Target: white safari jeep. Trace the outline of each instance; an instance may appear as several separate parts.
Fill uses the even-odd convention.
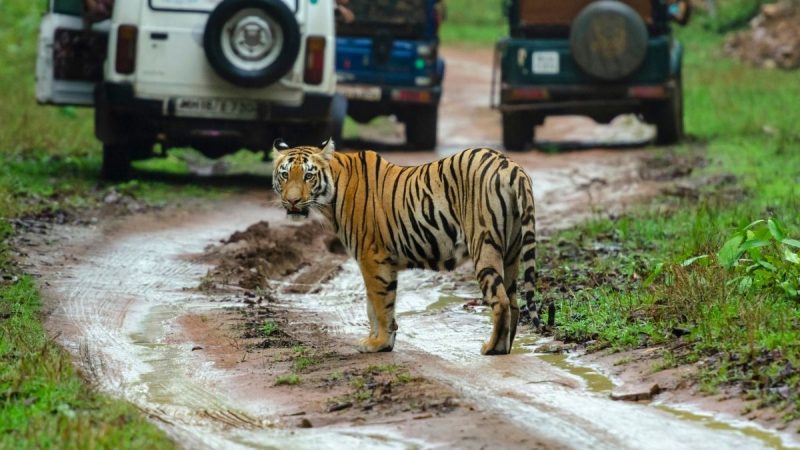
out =
[[[95,106],[95,134],[103,144],[103,176],[112,179],[128,178],[131,160],[150,158],[157,143],[163,153],[172,147],[190,146],[213,158],[244,148],[267,151],[276,136],[289,136],[296,143],[316,144],[339,131],[345,106],[334,100],[335,74],[334,0],[116,0],[110,19],[91,24],[83,10],[83,0],[49,0],[49,10],[42,20],[38,50],[36,95],[39,103]]]

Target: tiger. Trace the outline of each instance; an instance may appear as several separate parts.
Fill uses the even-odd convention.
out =
[[[311,210],[318,211],[331,226],[351,257],[358,263],[366,288],[369,333],[356,347],[362,353],[393,351],[398,326],[394,317],[398,272],[405,269],[452,270],[470,258],[484,299],[491,311],[492,333],[480,348],[483,355],[510,354],[520,316],[520,308],[516,298],[519,263],[523,265],[523,287],[527,312],[535,325],[539,326],[538,312],[534,307],[536,239],[534,199],[530,178],[522,168],[502,153],[489,148],[470,148],[435,162],[416,166],[393,165],[374,151],[337,152],[331,138],[320,147],[306,146],[290,147],[280,138],[273,145],[273,187],[290,219],[304,220]]]

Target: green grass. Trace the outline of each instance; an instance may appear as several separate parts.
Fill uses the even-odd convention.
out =
[[[279,331],[279,326],[273,321],[269,320],[264,323],[261,329],[262,334],[267,337],[268,337]]]
[[[0,296],[3,300],[0,323],[0,448],[174,448],[174,444],[153,425],[145,420],[137,409],[126,403],[113,400],[95,392],[84,383],[73,367],[70,357],[45,334],[40,321],[41,303],[34,282],[29,276],[23,276],[18,282],[0,286]]]
[[[284,374],[276,377],[275,384],[276,386],[285,385],[296,385],[302,382],[301,377],[295,374]]]
[[[294,359],[292,365],[292,370],[295,372],[300,372],[309,367],[319,364],[321,361],[321,357],[314,350],[302,345],[296,345],[291,348]]]
[[[609,219],[600,217],[575,229],[555,235],[542,253],[556,255],[545,262],[547,281],[565,279],[565,292],[557,292],[552,286],[544,288],[544,297],[559,299],[556,335],[567,340],[592,341],[596,347],[628,348],[665,343],[669,349],[678,339],[687,344],[665,356],[666,366],[703,360],[709,361],[700,379],[709,392],[726,383],[739,383],[763,404],[775,405],[787,419],[800,417],[797,405],[800,380],[800,299],[774,287],[728,283],[743,273],[744,268],[727,268],[715,260],[724,243],[754,220],[773,217],[784,223],[788,236],[800,239],[800,111],[795,104],[800,95],[799,74],[752,68],[722,56],[723,37],[704,28],[701,21],[677,33],[687,49],[684,69],[687,130],[696,142],[674,150],[677,155],[703,154],[709,163],[694,176],[735,175],[735,185],[701,188],[699,200],[666,197],[621,218]],[[556,246],[558,241],[572,242],[579,250],[581,262]],[[684,266],[680,263],[696,255],[710,255],[707,261]],[[599,256],[586,249],[611,247],[619,250]]]
[[[446,16],[440,30],[440,37],[444,45],[493,45],[499,39],[508,34],[508,29],[503,0],[451,0],[446,2],[447,9]]]
[[[718,14],[716,18],[712,18],[706,15],[700,17],[699,20],[703,27],[718,32],[723,32],[737,29],[746,26],[750,19],[757,14],[762,4],[774,2],[767,0],[718,0]]]

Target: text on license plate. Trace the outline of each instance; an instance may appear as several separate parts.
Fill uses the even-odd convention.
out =
[[[223,118],[244,120],[255,119],[258,117],[258,107],[256,102],[247,100],[231,99],[197,98],[179,98],[175,100],[175,115],[185,117]]]
[[[539,51],[537,52],[533,52],[532,57],[532,70],[534,74],[548,74],[552,75],[560,73],[560,68],[559,53],[554,51]]]
[[[380,101],[381,97],[381,88],[376,86],[367,86],[345,85],[341,84],[337,86],[336,92],[349,99],[369,101]]]

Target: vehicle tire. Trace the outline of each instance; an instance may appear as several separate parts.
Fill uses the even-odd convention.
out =
[[[239,86],[253,88],[263,87],[275,82],[285,75],[293,66],[299,53],[301,36],[299,26],[292,11],[280,0],[223,0],[210,14],[204,31],[203,44],[208,62],[219,76],[231,83]]]
[[[534,122],[527,114],[519,112],[502,112],[503,142],[504,148],[510,151],[520,151],[524,150],[527,144],[532,144],[534,140]]]
[[[431,150],[435,149],[437,142],[438,116],[438,104],[436,105],[428,105],[416,108],[407,117],[404,121],[406,129],[406,146],[412,147],[416,150]]]
[[[590,76],[605,81],[620,80],[634,73],[641,65],[646,57],[648,41],[648,30],[643,18],[631,7],[622,2],[611,0],[599,0],[591,3],[578,13],[570,27],[570,46],[573,57],[580,69]]]
[[[653,120],[657,128],[657,137],[656,142],[660,145],[670,145],[679,142],[683,136],[683,95],[681,78],[679,74],[676,81],[676,88],[670,98],[658,104],[652,114]]]
[[[131,174],[131,149],[128,145],[122,144],[103,144],[103,158],[101,172],[102,178],[112,182],[125,181],[129,179]]]

